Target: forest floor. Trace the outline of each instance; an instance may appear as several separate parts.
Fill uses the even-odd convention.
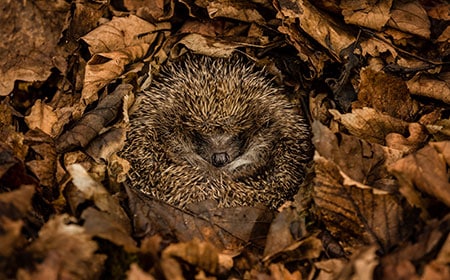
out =
[[[196,1],[187,0],[55,1],[1,1],[0,26],[0,138],[0,279],[450,279],[450,25],[450,4],[445,0],[327,1],[236,1],[230,0]],[[315,149],[313,170],[293,201],[285,204],[275,213],[259,207],[218,208],[205,202],[188,211],[154,200],[124,186],[129,163],[117,155],[126,140],[128,113],[137,92],[148,85],[152,76],[166,60],[178,57],[187,51],[212,56],[228,56],[237,51],[266,69],[293,94],[289,98],[307,111],[311,124]]]

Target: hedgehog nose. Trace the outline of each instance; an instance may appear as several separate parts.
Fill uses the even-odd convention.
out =
[[[230,158],[228,154],[226,152],[222,152],[220,153],[214,153],[212,156],[212,164],[217,167],[221,167],[225,165],[229,162]]]

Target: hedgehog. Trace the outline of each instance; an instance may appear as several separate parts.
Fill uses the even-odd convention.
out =
[[[175,61],[167,63],[154,78],[152,85],[138,94],[138,109],[131,113],[127,141],[122,156],[130,162],[129,185],[155,198],[181,208],[206,200],[215,200],[219,207],[230,207],[263,205],[276,210],[282,203],[293,198],[304,179],[313,154],[310,126],[301,110],[287,99],[285,89],[277,84],[267,72],[241,56],[234,55],[229,58],[215,58],[207,56],[188,54]]]

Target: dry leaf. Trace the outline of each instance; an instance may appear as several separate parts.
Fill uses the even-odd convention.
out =
[[[126,128],[122,127],[118,127],[116,128],[112,128],[106,132],[100,135],[88,145],[86,149],[86,153],[93,158],[96,162],[100,163],[101,160],[110,161],[110,157],[122,149],[125,143],[126,137]]]
[[[297,22],[299,28],[313,38],[333,55],[336,60],[341,61],[341,53],[355,42],[355,37],[340,27],[338,23],[333,19],[320,11],[307,1],[301,0],[297,1],[292,0],[288,1],[277,1],[276,5],[279,12],[280,12],[277,16],[287,25],[293,22]]]
[[[33,106],[29,115],[25,117],[25,121],[30,129],[39,129],[52,137],[57,136],[53,132],[53,125],[58,122],[57,116],[52,107],[44,103],[43,104],[41,100],[37,100]]]
[[[266,245],[264,251],[265,259],[271,259],[274,255],[282,252],[296,241],[304,237],[300,234],[306,235],[306,232],[293,232],[295,224],[300,230],[306,228],[304,218],[305,217],[301,217],[298,212],[291,208],[285,208],[282,212],[278,213],[274,220],[271,224],[267,238]]]
[[[339,7],[343,9],[342,13],[344,17],[346,23],[362,26],[377,30],[381,30],[386,24],[390,17],[390,11],[392,4],[393,0],[387,0],[374,2],[372,1],[355,1],[345,0],[340,2]]]
[[[84,221],[83,226],[87,234],[98,237],[108,240],[113,243],[124,248],[128,252],[137,252],[136,242],[131,238],[131,232],[129,224],[123,224],[120,218],[119,219],[115,213],[109,213],[105,211],[102,212],[95,209],[96,208],[89,207],[82,213],[81,217]]]
[[[0,257],[7,258],[11,256],[16,249],[20,246],[24,246],[26,243],[25,237],[21,234],[24,223],[22,220],[16,220],[10,219],[2,215],[0,218],[0,232],[1,230],[0,239]]]
[[[339,275],[339,279],[365,279],[370,280],[375,278],[374,272],[376,267],[379,263],[379,259],[376,252],[378,248],[375,245],[370,247],[362,248],[353,254],[350,260],[343,269]]]
[[[212,274],[217,273],[219,261],[217,249],[213,246],[211,244],[195,239],[191,241],[183,243],[171,244],[162,252],[161,261],[161,266],[166,279],[184,279],[183,274],[183,266],[179,263],[186,263]]]
[[[10,147],[6,144],[0,141],[0,186],[3,188],[7,187],[9,189],[16,189],[23,185],[39,185],[34,178],[27,174],[23,161],[16,157]]]
[[[25,142],[30,146],[30,150],[37,154],[37,159],[26,162],[26,165],[34,175],[38,178],[39,182],[42,186],[51,188],[55,186],[56,165],[57,157],[54,143],[52,139],[46,134],[41,131],[37,130],[31,130],[27,132]]]
[[[249,2],[235,1],[208,1],[207,8],[208,14],[210,18],[229,18],[246,22],[258,22],[263,23],[264,19],[258,11],[253,3]]]
[[[185,36],[174,45],[171,54],[172,58],[176,57],[183,54],[183,48],[186,48],[190,50],[195,53],[216,57],[228,57],[234,52],[236,48],[240,46],[239,44],[226,42],[222,42],[205,37],[199,34],[192,33]]]
[[[397,249],[381,258],[379,274],[381,279],[421,279],[418,274],[427,264],[429,256],[437,254],[439,250],[448,238],[450,232],[449,223],[450,216],[446,215],[441,220],[429,220],[420,234],[416,234],[414,240],[401,245]],[[443,270],[440,274],[434,276],[438,278],[439,275],[445,275],[447,271]],[[431,263],[434,264],[439,263],[438,259],[437,259]],[[448,267],[448,263],[445,263],[446,267]]]
[[[151,44],[157,37],[160,31],[166,31],[170,29],[170,23],[165,23],[153,24],[138,17],[133,15],[126,17],[115,17],[110,21],[100,26],[81,38],[89,47],[90,54],[106,53],[123,49],[132,46],[136,46],[144,44]]]
[[[102,16],[106,13],[108,7],[100,2],[90,1],[92,2],[77,2],[71,3],[71,8],[69,12],[68,17],[66,20],[66,25],[63,31],[63,37],[62,39],[69,47],[72,50],[76,49],[79,45],[79,39],[84,35],[98,26],[98,24],[101,20]]]
[[[72,178],[72,182],[79,192],[84,198],[93,202],[96,207],[100,210],[108,213],[114,216],[116,222],[120,223],[122,228],[127,232],[131,232],[131,227],[129,219],[126,213],[119,203],[117,199],[113,198],[102,185],[94,180],[80,164],[74,164],[67,167],[67,169],[70,174]],[[71,205],[72,209],[76,209],[79,205]],[[68,198],[69,203],[72,201]]]
[[[323,245],[320,239],[314,236],[310,236],[301,240],[294,242],[288,246],[277,252],[270,255],[266,255],[262,261],[272,261],[274,262],[283,261],[287,263],[294,261],[298,261],[315,259],[319,257],[323,250]]]
[[[341,259],[329,259],[313,263],[315,267],[320,270],[320,271],[317,277],[317,280],[319,280],[340,279],[339,276],[342,270],[347,262],[347,260]]]
[[[100,132],[108,124],[115,119],[122,108],[122,101],[125,96],[130,94],[133,86],[126,84],[122,84],[117,87],[115,91],[101,100],[95,109],[84,115],[72,129],[67,131],[58,138],[56,146],[58,152],[63,152],[79,147],[86,147]]]
[[[201,202],[196,205],[191,205],[191,211],[179,209],[135,190],[127,188],[127,193],[129,197],[130,210],[134,213],[133,220],[132,220],[136,235],[140,237],[151,236],[157,234],[171,238],[179,241],[185,242],[195,238],[207,241],[219,249],[229,252],[237,252],[241,250],[243,245],[252,242],[257,243],[263,243],[269,226],[272,219],[272,214],[266,209],[261,209],[253,207],[225,208],[215,208],[215,204],[209,201]]]
[[[26,217],[27,213],[32,209],[31,200],[35,192],[35,187],[31,185],[23,185],[20,189],[14,190],[10,192],[0,194],[0,217],[5,217],[16,220]]]
[[[434,77],[424,74],[418,74],[406,83],[412,95],[413,94],[433,98],[444,102],[450,105],[450,76],[449,72],[440,74],[441,78],[439,77]]]
[[[131,11],[135,11],[136,15],[151,22],[161,22],[169,19],[173,16],[175,3],[171,0],[170,1],[160,0],[124,0],[120,2],[126,10]]]
[[[284,265],[278,263],[276,264],[270,264],[269,269],[274,280],[275,279],[295,280],[299,280],[303,279],[303,278],[300,271],[295,271],[291,273]]]
[[[364,68],[360,73],[360,82],[358,96],[358,102],[353,104],[353,108],[370,107],[380,112],[385,113],[393,117],[406,121],[410,121],[414,120],[419,109],[419,104],[411,98],[405,82],[401,79],[391,75],[388,75],[381,71],[375,71],[370,68]]]
[[[381,113],[374,109],[366,107],[359,109],[354,109],[352,113],[342,114],[338,111],[334,109],[328,111],[333,115],[334,119],[343,125],[353,135],[361,138],[370,142],[381,144],[385,144],[385,138],[388,134],[393,132],[405,135],[408,130],[408,123],[399,119],[390,116],[386,114]]]
[[[86,106],[97,100],[97,95],[98,91],[117,78],[124,72],[125,66],[139,59],[143,59],[151,45],[144,43],[143,44],[130,46],[117,51],[106,53],[97,53],[89,60],[86,66],[85,73],[84,84],[82,92],[82,105]]]
[[[57,45],[60,35],[61,27],[64,23],[66,13],[70,7],[69,3],[58,1],[54,1],[50,2],[46,1],[2,1],[0,4],[0,26],[2,26],[2,31],[0,34],[0,56],[3,58],[0,62],[0,96],[8,95],[13,89],[15,80],[24,80],[28,81],[45,80],[50,75],[54,57],[59,55],[63,52],[58,49]]]
[[[410,189],[415,186],[422,191],[431,195],[443,202],[448,206],[450,206],[450,185],[448,181],[447,166],[444,156],[450,154],[450,142],[438,142],[440,150],[439,152],[434,146],[428,145],[414,153],[394,163],[389,166],[389,171],[393,173],[398,179],[402,188],[402,192],[412,205],[418,206],[422,204],[418,202],[409,195],[406,195],[406,192],[414,192]]]
[[[136,263],[132,263],[128,272],[127,273],[127,279],[130,280],[155,280],[155,278],[141,269]]]
[[[405,32],[420,36],[426,38],[430,38],[430,22],[427,14],[425,10],[418,1],[412,1],[399,0],[392,2],[394,3],[391,12],[391,18],[388,23],[389,26],[396,28]]]
[[[39,232],[39,238],[27,248],[27,253],[31,254],[36,269],[19,269],[18,274],[18,279],[91,279],[99,277],[102,270],[101,269],[107,256],[95,254],[98,247],[96,243],[92,239],[90,235],[86,234],[83,228],[77,225],[69,223],[70,219],[68,215],[60,215],[53,218],[46,223]]]
[[[407,217],[408,213],[404,208],[396,192],[395,184],[382,163],[387,160],[383,149],[377,145],[369,145],[365,141],[341,134],[333,134],[325,127],[316,122],[313,125],[313,141],[318,153],[315,157],[315,171],[313,199],[321,216],[321,221],[325,223],[329,231],[340,241],[346,240],[349,244],[358,245],[375,243],[383,250],[387,250],[408,235],[408,224],[412,221]]]

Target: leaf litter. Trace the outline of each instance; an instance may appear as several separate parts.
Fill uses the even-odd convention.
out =
[[[0,49],[4,59],[0,66],[0,279],[304,279],[448,279],[450,275],[449,244],[450,187],[449,182],[450,148],[450,61],[449,4],[445,1],[274,1],[175,1],[171,0],[81,1],[10,1],[0,4],[3,11],[0,21],[5,28]],[[188,51],[207,55],[225,57],[236,51],[244,54],[266,69],[292,92],[290,99],[309,111],[314,135],[315,154],[313,170],[295,198],[274,212],[260,207],[219,208],[211,200],[180,209],[129,189],[124,179],[131,166],[117,155],[126,140],[128,111],[135,109],[135,93],[148,85],[161,64]]]

